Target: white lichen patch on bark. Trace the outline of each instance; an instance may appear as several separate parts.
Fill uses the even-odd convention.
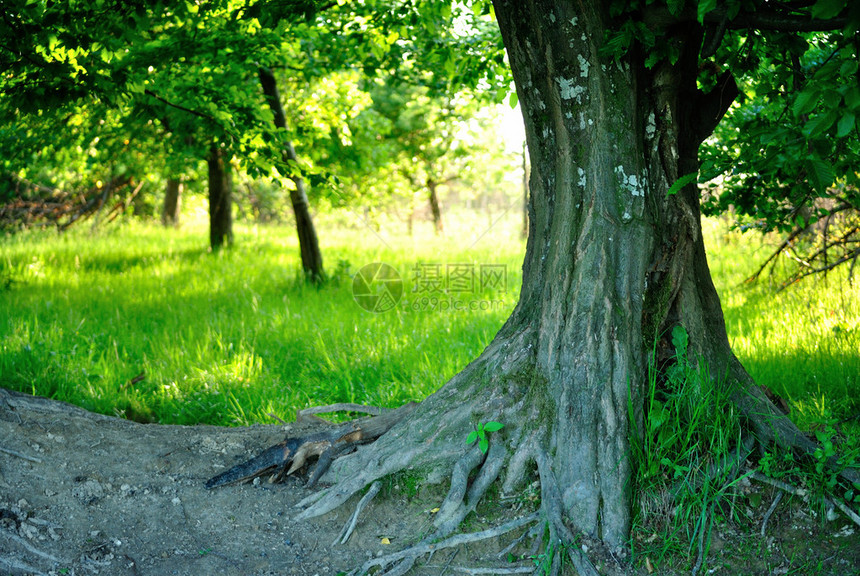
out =
[[[590,64],[587,59],[580,54],[576,55],[581,69],[580,76],[586,78],[588,77],[589,70]]]
[[[648,139],[653,139],[656,133],[656,121],[654,112],[652,110],[648,116],[646,122],[645,132]]]
[[[644,179],[634,174],[626,175],[623,166],[618,165],[614,170],[615,173],[619,180],[620,186],[627,191],[634,197],[644,197],[645,193],[644,184]]]
[[[635,215],[640,217],[644,209],[645,184],[646,179],[635,174],[627,175],[623,166],[615,166],[614,172],[618,180],[619,186],[623,192],[620,197],[622,215],[621,217],[623,222],[630,222]]]
[[[579,177],[578,184],[580,186],[584,188],[585,188],[586,184],[586,174],[584,170],[580,167],[578,169],[577,167]]]
[[[559,92],[562,99],[567,100],[576,99],[579,104],[581,101],[581,95],[585,92],[585,88],[577,84],[575,80],[562,77],[557,77],[555,80],[559,87]]]

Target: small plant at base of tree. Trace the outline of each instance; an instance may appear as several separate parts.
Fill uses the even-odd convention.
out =
[[[479,442],[478,446],[482,453],[486,454],[489,447],[489,442],[487,436],[487,432],[495,432],[501,430],[505,425],[495,421],[490,421],[482,424],[478,423],[475,429],[468,436],[466,440],[466,444],[471,444],[478,440]]]
[[[658,378],[656,367],[649,367],[642,438],[632,443],[635,478],[639,500],[637,524],[648,534],[662,533],[661,550],[639,550],[639,554],[647,558],[652,552],[658,559],[671,550],[692,552],[698,549],[700,570],[715,518],[720,512],[717,505],[739,480],[739,465],[746,455],[746,448],[741,438],[740,422],[725,387],[713,379],[704,360],[693,361],[688,357],[689,337],[684,327],[676,326],[672,331],[671,341],[675,351],[671,365],[664,369],[665,380]]]

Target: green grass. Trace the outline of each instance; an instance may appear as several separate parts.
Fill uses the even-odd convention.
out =
[[[414,243],[405,238],[384,241],[364,231],[320,231],[328,268],[337,277],[322,289],[300,282],[295,232],[288,228],[238,228],[236,248],[214,255],[205,251],[206,228],[191,226],[178,231],[130,223],[92,236],[84,228],[61,236],[36,232],[1,239],[0,268],[14,281],[0,295],[0,385],[77,404],[91,410],[146,421],[235,425],[271,421],[268,412],[290,419],[298,407],[350,401],[390,407],[427,396],[479,354],[514,308],[521,279],[520,264],[522,242],[480,242],[469,251],[454,241]],[[458,269],[479,273],[481,264],[503,265],[507,282],[498,288],[456,293],[455,298],[465,306],[492,307],[491,311],[441,310],[448,300],[437,293],[412,291],[414,270],[419,262],[447,278],[445,264],[464,264]],[[349,274],[374,260],[390,263],[404,278],[404,296],[398,308],[378,315],[364,311],[353,299]],[[144,380],[131,383],[142,372]]]
[[[289,419],[297,408],[344,401],[393,406],[429,395],[482,351],[514,307],[519,292],[524,245],[516,233],[516,217],[483,235],[484,220],[441,241],[422,232],[414,236],[319,226],[327,269],[335,280],[321,289],[301,283],[295,232],[289,227],[237,227],[236,247],[217,255],[207,253],[205,225],[188,225],[178,231],[132,223],[105,228],[95,234],[83,227],[63,235],[41,231],[0,238],[0,386],[68,401],[95,411],[146,421],[235,425],[270,421],[267,412]],[[790,398],[802,426],[857,414],[860,385],[860,283],[811,280],[777,294],[765,281],[753,287],[739,286],[766,254],[756,241],[725,234],[722,224],[709,222],[707,233],[712,240],[709,256],[735,350],[757,381]],[[441,309],[450,300],[438,293],[418,291],[414,271],[433,272],[437,263],[444,281],[447,264],[464,264],[477,274],[481,265],[501,265],[506,273],[504,289],[479,289],[452,294],[467,310]],[[351,277],[362,265],[377,261],[392,264],[404,279],[404,299],[396,309],[378,315],[366,312],[353,301]]]
[[[783,259],[773,275],[765,272],[755,284],[745,286],[744,281],[765,261],[773,249],[772,242],[762,243],[758,235],[729,232],[726,222],[707,221],[706,235],[710,239],[708,257],[714,281],[720,294],[730,339],[735,353],[755,380],[789,401],[793,419],[805,430],[818,423],[836,421],[848,425],[860,425],[856,418],[860,410],[860,268],[853,284],[846,282],[848,268],[838,269],[827,277],[812,277],[778,292],[788,262]]]

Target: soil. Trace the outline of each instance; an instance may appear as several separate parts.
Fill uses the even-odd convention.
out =
[[[342,508],[317,519],[296,522],[297,503],[309,493],[300,474],[279,485],[261,481],[206,491],[205,480],[293,434],[312,432],[312,426],[280,425],[235,428],[148,425],[95,414],[63,403],[0,390],[0,575],[38,574],[179,575],[217,574],[326,576],[353,569],[374,555],[392,552],[417,541],[431,530],[433,510],[443,499],[445,486],[417,486],[407,475],[388,480],[380,493],[364,510],[348,543],[333,545],[354,510],[358,496]],[[824,524],[809,513],[809,506],[783,504],[769,520],[767,536],[761,539],[757,529],[726,524],[716,529],[706,574],[860,574],[860,529],[842,517]],[[525,531],[520,531],[465,547],[447,549],[420,560],[411,574],[436,576],[460,573],[459,568],[505,569],[535,567],[528,555],[540,552],[528,538],[511,550],[517,561],[509,564],[500,551]],[[534,498],[501,498],[494,494],[467,522],[466,530],[475,532],[534,510]],[[683,568],[649,557],[656,574],[689,573],[690,562]],[[763,487],[762,516],[774,493]],[[645,573],[644,558],[640,558],[639,573]]]

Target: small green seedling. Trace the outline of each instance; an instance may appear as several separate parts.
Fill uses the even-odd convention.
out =
[[[505,426],[498,422],[490,421],[483,424],[478,423],[476,429],[469,434],[466,440],[467,445],[475,442],[475,440],[479,440],[479,447],[482,453],[486,454],[487,452],[489,443],[486,434],[488,432],[494,432],[501,429]]]

